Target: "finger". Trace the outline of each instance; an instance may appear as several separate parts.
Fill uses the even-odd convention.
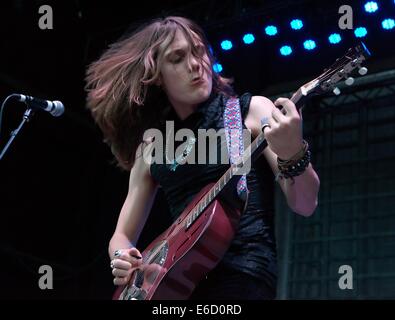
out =
[[[114,268],[126,270],[128,270],[132,268],[132,264],[130,262],[119,259],[114,259],[111,264],[111,267]]]
[[[132,248],[128,250],[129,255],[137,259],[142,259],[142,256],[140,252],[137,248]]]
[[[261,130],[264,132],[268,127],[269,129],[270,124],[269,126],[269,117],[264,117],[262,118],[261,119]]]
[[[261,122],[261,126],[264,126],[262,125],[268,124],[269,118],[270,117],[262,117],[260,121]]]
[[[132,267],[137,267],[141,265],[142,263],[142,256],[140,252],[137,248],[132,248],[127,251],[127,252],[131,260],[127,260],[132,262]]]
[[[112,271],[112,274],[116,277],[128,277],[130,275],[131,271],[130,270],[132,269],[126,270],[114,268]]]
[[[284,122],[286,120],[286,116],[278,109],[277,108],[273,108],[272,112],[272,116],[276,122]]]
[[[134,259],[134,261],[132,263],[132,268],[137,268],[141,266],[143,262],[142,263],[142,259]]]
[[[295,105],[290,99],[284,98],[278,98],[274,103],[277,107],[282,106],[286,112],[286,114],[290,114],[288,115],[294,116],[298,115],[298,112]]]
[[[137,263],[137,260],[141,260],[142,259],[137,259],[129,254],[129,251],[132,249],[125,249],[123,250],[118,250],[117,258],[128,262],[134,265]],[[136,248],[137,252],[139,251]]]
[[[287,111],[286,110],[282,105],[282,104],[285,99],[286,98],[280,98],[276,99],[273,103],[275,105],[276,109],[280,111],[283,115],[285,115]]]
[[[121,260],[126,261],[132,264],[134,262],[134,258],[133,258],[124,250],[122,250],[119,255],[118,254],[117,260]]]
[[[270,118],[269,121],[270,129],[273,130],[273,129],[277,129],[279,125],[277,121],[273,118]]]
[[[265,135],[265,137],[272,132],[272,130],[278,127],[278,123],[272,118],[271,117],[268,121],[268,125],[264,131]]]
[[[121,278],[115,277],[113,281],[114,285],[126,285],[128,281],[128,278],[126,277]]]

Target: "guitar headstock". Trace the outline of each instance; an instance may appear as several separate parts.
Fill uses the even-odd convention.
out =
[[[362,66],[362,64],[371,54],[365,44],[361,42],[360,44],[353,48],[348,49],[347,53],[342,57],[336,60],[334,64],[327,69],[319,76],[313,80],[301,86],[291,99],[296,104],[298,108],[302,107],[307,97],[323,94],[332,90],[337,96],[341,91],[335,86],[344,79],[347,85],[353,85],[354,79],[350,76],[357,68],[361,76],[367,74],[367,68]]]

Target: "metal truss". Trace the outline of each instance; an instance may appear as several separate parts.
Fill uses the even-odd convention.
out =
[[[315,99],[308,104],[304,116],[304,126],[305,136],[313,150],[313,164],[320,177],[321,183],[319,205],[314,215],[308,219],[302,218],[289,211],[279,196],[277,201],[279,253],[280,280],[278,290],[278,299],[375,299],[395,297],[395,233],[392,227],[395,222],[395,174],[387,168],[392,168],[395,158],[395,69],[357,79],[353,87],[341,87],[343,93],[339,96],[328,96]],[[354,290],[340,290],[339,285],[339,267],[343,265],[349,265],[353,268]]]

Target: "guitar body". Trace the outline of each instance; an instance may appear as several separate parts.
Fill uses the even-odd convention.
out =
[[[130,300],[146,300],[161,299],[165,300],[174,299],[180,300],[187,299],[200,281],[204,278],[206,274],[216,266],[226,252],[235,233],[240,216],[240,210],[232,208],[223,201],[216,199],[212,201],[193,223],[186,229],[186,225],[189,213],[211,188],[215,184],[210,184],[200,191],[176,221],[164,232],[158,237],[142,252],[143,260],[143,266],[142,270],[135,271],[128,285],[118,288],[114,295],[113,299]]]

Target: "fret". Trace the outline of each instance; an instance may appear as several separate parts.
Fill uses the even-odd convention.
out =
[[[185,224],[186,229],[187,228],[189,228],[190,224],[190,220],[188,216]]]
[[[199,206],[198,208],[199,204],[199,202],[195,207],[195,212],[199,212]]]
[[[231,179],[232,177],[232,170],[228,170],[228,174],[227,172],[228,178],[228,183]]]

